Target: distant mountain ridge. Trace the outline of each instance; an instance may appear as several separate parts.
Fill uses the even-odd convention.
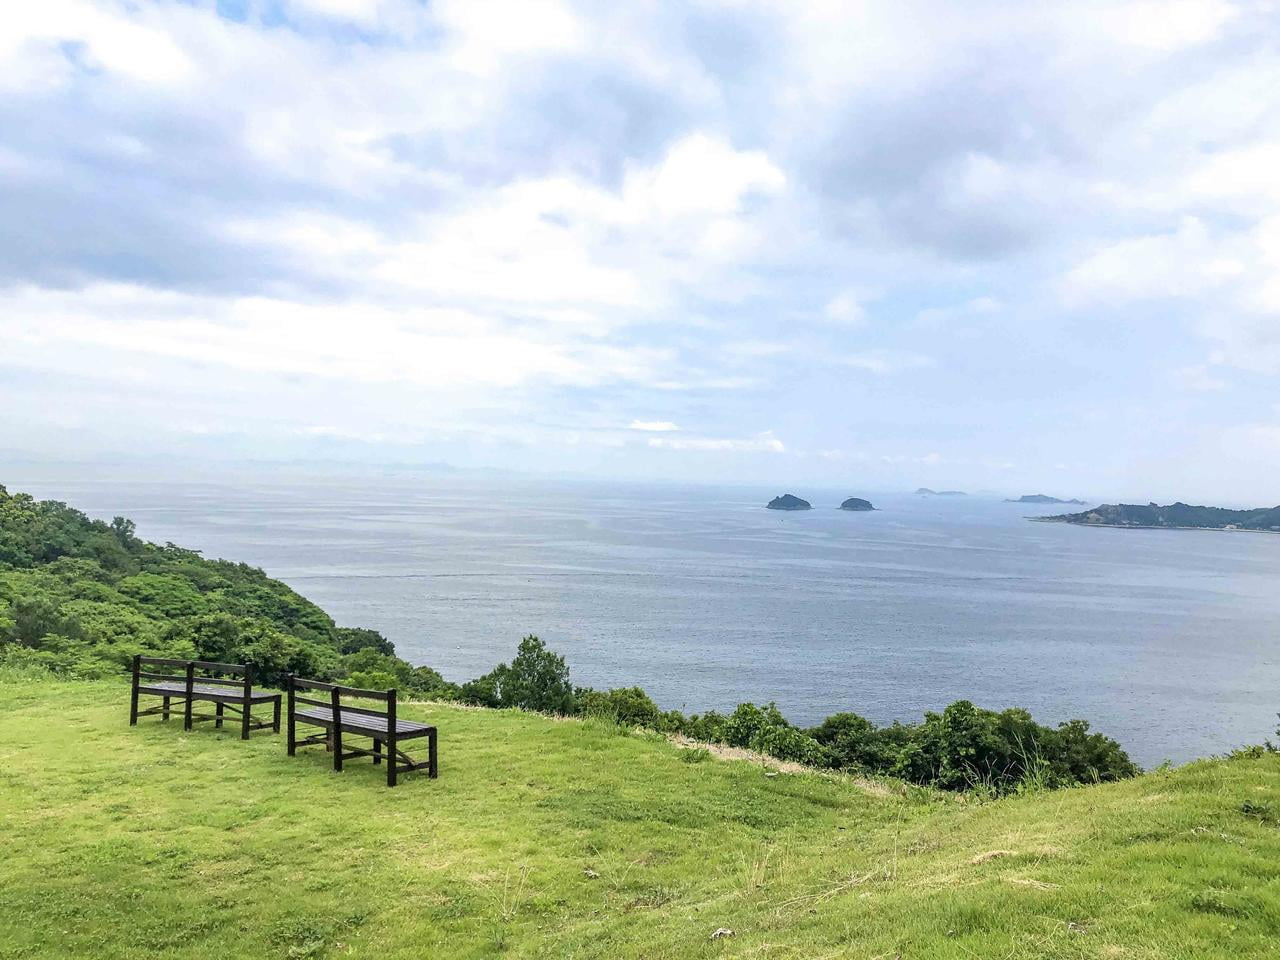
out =
[[[1017,499],[1006,499],[1005,502],[1018,503],[1053,504],[1078,505],[1084,505],[1088,501],[1077,499],[1062,499],[1055,497],[1042,494],[1036,494],[1032,495],[1024,495]]]
[[[1280,532],[1280,506],[1239,510],[1216,507],[1190,505],[1182,502],[1162,506],[1153,502],[1146,505],[1122,504],[1105,504],[1083,512],[1031,519],[1100,526],[1162,528],[1235,529]]]
[[[937,491],[926,487],[922,487],[915,490],[916,495],[935,496],[964,496],[968,495],[964,491],[954,490],[947,490]]]

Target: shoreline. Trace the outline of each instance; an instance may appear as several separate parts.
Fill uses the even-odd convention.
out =
[[[1176,530],[1210,532],[1243,533],[1254,533],[1274,535],[1280,535],[1280,530],[1239,527],[1218,527],[1163,525],[1102,523],[1082,522],[1051,517],[1036,517],[1028,516],[1023,519],[1033,522],[1057,523],[1082,527],[1091,527],[1136,530]]]

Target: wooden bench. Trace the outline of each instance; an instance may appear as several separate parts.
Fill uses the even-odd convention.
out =
[[[433,726],[397,718],[397,690],[379,691],[365,690],[309,680],[290,675],[287,679],[288,755],[293,756],[297,747],[322,744],[333,754],[333,770],[342,771],[344,759],[369,755],[375,765],[386,761],[388,787],[396,786],[398,774],[426,768],[430,778],[437,778],[437,729]],[[424,737],[428,739],[428,760],[417,763],[399,747],[403,741]],[[372,749],[357,748],[344,749],[344,733],[372,739]],[[324,732],[299,740],[296,735],[297,723],[322,727]],[[381,709],[355,706],[342,702],[344,697],[385,704]],[[313,692],[328,694],[324,699],[302,696]]]
[[[185,730],[191,730],[195,721],[213,720],[217,728],[222,728],[226,710],[239,715],[242,739],[248,739],[251,730],[269,727],[277,734],[280,730],[281,694],[253,690],[253,670],[251,665],[155,658],[139,656],[133,658],[130,710],[130,725],[136,725],[138,717],[158,714],[166,722],[177,705],[182,705]],[[253,721],[252,705],[272,703],[273,713],[271,721]],[[156,696],[162,699],[161,704],[139,711],[140,695]],[[214,714],[193,712],[195,702],[208,702],[214,705]],[[158,672],[165,668],[182,670],[181,674]]]

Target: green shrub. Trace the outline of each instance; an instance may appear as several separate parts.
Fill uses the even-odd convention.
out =
[[[638,687],[612,689],[605,692],[588,689],[580,689],[575,693],[576,709],[579,714],[610,719],[624,726],[658,728],[662,722],[662,713],[645,692]]]
[[[713,712],[690,719],[684,732],[698,739],[741,747],[781,759],[816,765],[826,765],[827,755],[822,746],[806,733],[797,729],[788,723],[774,703],[770,702],[763,707],[747,702],[739,705],[726,719]]]
[[[342,681],[345,685],[361,689],[382,691],[397,688],[397,678],[392,674],[379,671],[363,671],[351,674]]]
[[[827,766],[828,757],[821,745],[806,733],[789,725],[769,725],[759,728],[748,744],[750,749],[781,760],[792,761],[814,766]]]
[[[847,712],[831,715],[818,726],[809,731],[810,736],[825,748],[831,765],[837,769],[860,771],[876,771],[884,769],[897,753],[897,746],[868,720],[856,714]]]

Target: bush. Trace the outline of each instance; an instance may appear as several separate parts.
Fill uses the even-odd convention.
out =
[[[781,760],[798,762],[812,766],[825,766],[828,762],[828,756],[820,744],[806,733],[789,725],[769,725],[759,728],[748,744],[750,749]]]
[[[748,749],[784,760],[789,760],[814,765],[827,765],[827,755],[823,747],[808,734],[791,726],[772,702],[762,707],[749,702],[739,705],[731,715],[725,717],[713,711],[701,716],[691,716],[678,731],[698,740],[722,743]]]
[[[397,678],[392,674],[380,671],[361,671],[349,675],[343,681],[344,685],[367,690],[384,691],[398,687]]]
[[[693,739],[713,743],[721,743],[726,742],[725,729],[727,718],[713,710],[700,715],[696,714],[690,715],[684,727],[676,732],[680,732]]]
[[[430,700],[454,700],[459,698],[459,689],[458,685],[448,681],[437,671],[426,665],[412,668],[406,687],[414,697]]]
[[[497,708],[502,705],[499,696],[496,670],[488,674],[463,683],[460,688],[459,698],[462,702],[477,706],[492,708]]]
[[[958,701],[939,714],[927,712],[924,723],[910,730],[910,737],[889,765],[887,772],[912,782],[957,790],[980,786],[995,793],[1009,792],[1025,782],[1052,787],[1119,779],[1136,775],[1138,769],[1114,740],[1088,732],[1088,724],[1077,720],[1062,724],[1055,730],[1035,723],[1028,712],[1017,707],[998,713],[978,708],[968,701]]]
[[[658,728],[662,727],[662,712],[640,687],[625,688],[617,688],[604,692],[588,689],[579,689],[575,695],[577,713],[609,719],[624,726]]]
[[[896,753],[894,747],[880,731],[868,720],[856,714],[847,712],[835,714],[825,719],[823,723],[809,731],[814,740],[825,748],[831,766],[841,770],[875,771],[883,769]]]

